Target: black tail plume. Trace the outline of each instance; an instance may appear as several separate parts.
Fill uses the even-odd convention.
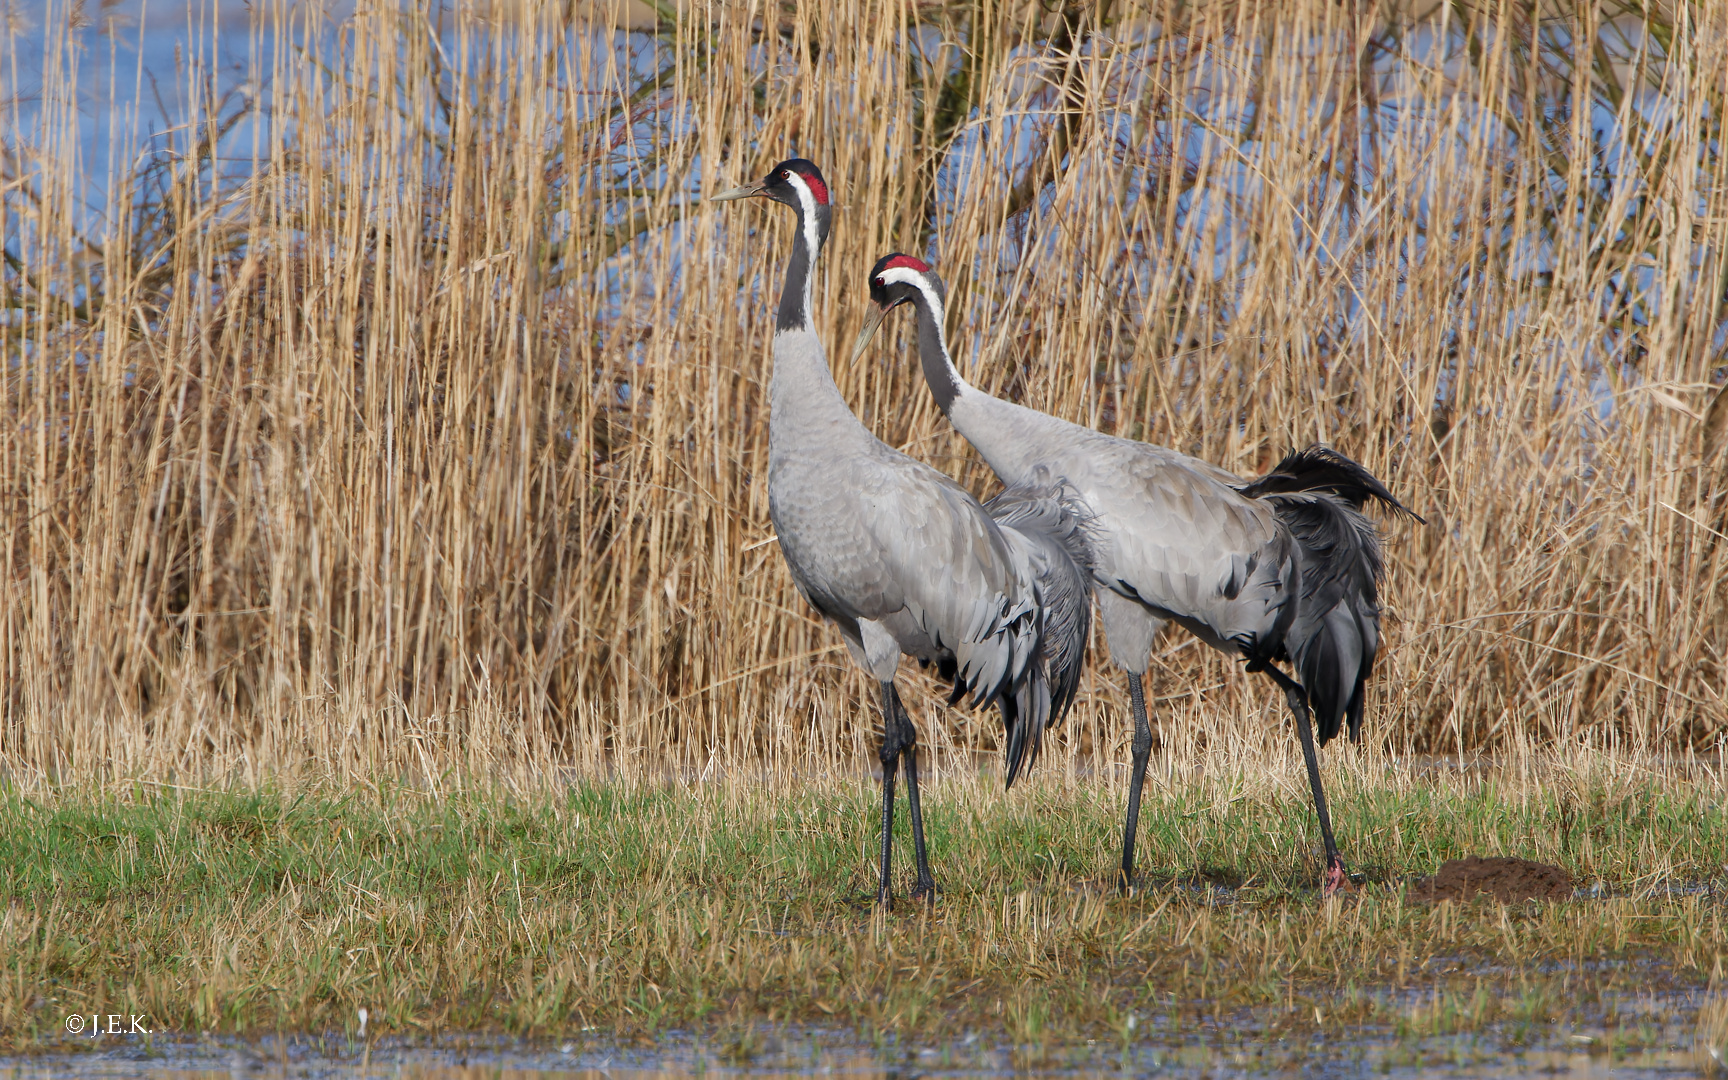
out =
[[[1292,662],[1314,712],[1322,746],[1337,735],[1347,720],[1351,741],[1359,741],[1365,687],[1379,647],[1379,613],[1376,591],[1382,568],[1378,539],[1372,523],[1343,497],[1326,491],[1266,495],[1295,541],[1301,577],[1296,612],[1283,636],[1283,652]]]
[[[1346,456],[1324,445],[1314,444],[1303,450],[1289,452],[1271,472],[1237,489],[1250,498],[1264,498],[1277,494],[1311,492],[1326,492],[1343,500],[1356,510],[1361,510],[1370,498],[1378,501],[1394,513],[1401,513],[1424,525],[1426,521],[1403,504],[1376,478],[1365,468]]]
[[[1316,444],[1287,454],[1271,472],[1238,488],[1245,495],[1270,502],[1296,542],[1301,581],[1296,611],[1280,645],[1283,653],[1293,664],[1314,712],[1322,746],[1347,724],[1352,742],[1360,738],[1365,682],[1371,673],[1379,644],[1378,584],[1383,569],[1376,528],[1362,512],[1370,499],[1419,522],[1426,522],[1393,496],[1366,468],[1328,447]]]

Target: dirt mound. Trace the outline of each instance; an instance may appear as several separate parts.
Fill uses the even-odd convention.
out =
[[[1522,859],[1506,857],[1483,858],[1474,855],[1443,863],[1436,874],[1413,882],[1407,891],[1410,896],[1417,899],[1436,901],[1445,899],[1464,900],[1479,894],[1488,894],[1503,902],[1510,903],[1531,899],[1567,899],[1573,895],[1573,882],[1569,873],[1558,867]]]

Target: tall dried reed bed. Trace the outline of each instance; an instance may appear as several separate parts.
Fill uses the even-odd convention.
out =
[[[836,355],[857,324],[868,262],[890,248],[933,250],[952,287],[954,333],[976,380],[1040,408],[1254,473],[1289,445],[1323,439],[1366,462],[1430,521],[1389,527],[1388,638],[1371,729],[1400,747],[1458,750],[1586,736],[1663,749],[1714,742],[1724,731],[1723,305],[1728,201],[1720,178],[1728,9],[1710,4],[1642,14],[1585,5],[1108,4],[809,2],[640,8],[514,2],[429,15],[372,2],[335,27],[310,8],[254,4],[251,97],[224,95],[196,38],[181,72],[189,112],[142,156],[124,136],[105,176],[86,175],[75,94],[135,101],[133,90],[81,86],[73,9],[53,7],[40,120],[29,124],[10,85],[0,217],[3,385],[0,753],[14,775],[219,769],[653,767],[759,762],[776,771],[851,761],[866,746],[868,705],[839,648],[792,591],[771,539],[762,485],[770,303],[788,238],[783,214],[695,201],[796,151],[824,166],[840,204],[820,292],[821,329]],[[1174,637],[1155,671],[1162,731],[1283,734],[1265,687]],[[987,490],[987,475],[939,420],[899,345],[836,377],[879,435]],[[1094,678],[1066,733],[1068,760],[1123,757],[1118,679]],[[990,745],[990,723],[929,710],[928,737],[942,750]],[[293,43],[328,43],[311,65]]]

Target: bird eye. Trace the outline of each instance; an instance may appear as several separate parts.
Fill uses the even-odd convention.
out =
[[[790,178],[790,170],[782,169],[779,174],[779,179],[786,180]]]
[[[877,277],[874,281],[874,287],[881,288],[885,287],[885,282],[883,278]]]

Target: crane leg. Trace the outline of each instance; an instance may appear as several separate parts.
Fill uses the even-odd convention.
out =
[[[917,870],[917,877],[911,893],[912,898],[934,903],[936,888],[928,860],[922,817],[917,766],[916,729],[892,684],[888,684],[887,690],[897,715],[901,744],[902,764],[906,782]]]
[[[898,696],[892,680],[881,682],[883,723],[883,734],[879,755],[882,765],[882,792],[880,872],[877,902],[886,910],[892,910],[892,889],[891,872],[893,831],[895,777],[900,755],[902,734],[898,718]]]
[[[1266,672],[1285,692],[1289,707],[1295,715],[1297,731],[1302,748],[1314,803],[1317,813],[1326,855],[1326,869],[1324,873],[1323,895],[1330,896],[1338,891],[1349,879],[1335,841],[1326,800],[1323,790],[1310,714],[1302,686],[1276,667],[1266,664],[1257,668]]]
[[[1123,836],[1123,848],[1119,887],[1124,892],[1130,891],[1133,884],[1133,871],[1138,819],[1151,742],[1151,733],[1144,697],[1141,673],[1129,671],[1129,688],[1134,727],[1130,789]]]

